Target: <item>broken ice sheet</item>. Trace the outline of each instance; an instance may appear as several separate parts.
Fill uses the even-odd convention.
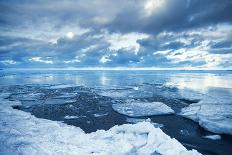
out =
[[[215,88],[210,91],[208,91],[208,94],[204,96],[200,102],[189,105],[189,106],[182,109],[180,115],[187,118],[191,119],[199,123],[199,125],[209,131],[220,134],[228,134],[232,135],[232,112],[231,114],[232,108],[232,97],[231,90],[223,89],[219,88]]]
[[[130,101],[130,102],[114,104],[112,106],[115,111],[121,114],[126,115],[132,117],[148,116],[157,115],[162,115],[173,114],[174,112],[170,107],[161,102],[150,102],[134,101]]]
[[[81,128],[67,125],[60,122],[37,118],[29,113],[13,109],[10,105],[19,104],[15,101],[8,101],[0,97],[0,131],[0,143],[2,144],[0,147],[0,154],[21,154],[25,155],[38,154],[116,154],[130,154],[147,155],[156,152],[160,154],[168,154],[171,152],[176,155],[182,154],[183,155],[196,155],[201,154],[194,150],[188,151],[181,143],[165,134],[161,129],[155,128],[150,122],[142,122],[135,124],[126,124],[118,126],[117,125],[106,131],[104,130],[99,130],[86,135]],[[3,104],[6,102],[11,102],[11,104]],[[70,118],[73,116],[68,116],[66,117]],[[0,95],[4,97],[5,95]]]

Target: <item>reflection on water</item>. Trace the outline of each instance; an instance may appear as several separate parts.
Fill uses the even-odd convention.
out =
[[[29,84],[69,84],[79,86],[93,87],[98,86],[106,87],[117,86],[134,86],[141,85],[145,83],[155,84],[159,83],[170,86],[174,86],[180,89],[184,89],[186,88],[205,93],[212,87],[225,88],[232,89],[232,71],[43,71],[26,71],[2,70],[0,73],[0,85],[6,85]]]
[[[180,89],[187,89],[185,88],[191,89],[197,91],[199,91],[203,93],[207,92],[210,88],[214,87],[221,88],[227,88],[231,89],[232,87],[232,83],[231,78],[232,80],[232,75],[230,74],[226,75],[210,74],[191,75],[187,75],[183,74],[180,76],[172,76],[167,84],[168,85],[174,85],[178,87]]]
[[[105,74],[106,73],[101,74],[100,77],[101,85],[106,86],[106,85],[110,85],[110,80]]]

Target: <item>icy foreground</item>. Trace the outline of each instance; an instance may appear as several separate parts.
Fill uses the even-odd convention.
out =
[[[107,155],[113,154],[117,155],[130,154],[148,155],[157,153],[167,155],[172,155],[185,154],[190,155],[201,154],[194,150],[188,151],[184,146],[175,139],[171,138],[160,129],[154,127],[150,122],[141,122],[133,125],[127,124],[113,127],[107,131],[101,130],[88,134],[84,133],[84,131],[77,127],[67,125],[60,122],[37,118],[28,113],[14,109],[10,106],[20,104],[20,102],[12,101],[8,101],[2,98],[7,97],[7,94],[0,94],[0,154],[9,155],[14,154],[27,155],[62,154],[69,155],[67,154],[83,155],[92,154]]]
[[[134,102],[130,102],[122,104],[115,104],[112,106],[115,111],[121,114],[123,114],[132,117],[148,116],[157,115],[162,115],[173,114],[174,112],[170,107],[161,102],[142,102],[136,101]]]

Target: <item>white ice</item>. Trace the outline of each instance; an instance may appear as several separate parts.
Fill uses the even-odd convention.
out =
[[[207,92],[202,98],[200,102],[189,105],[189,106],[182,109],[180,115],[193,120],[199,123],[199,125],[206,129],[206,130],[219,134],[228,134],[232,135],[232,94],[229,90],[220,88],[216,88]]]
[[[161,128],[165,126],[164,125],[159,123],[156,123],[152,122],[150,118],[145,119],[139,118],[137,118],[127,117],[126,120],[128,123],[133,123],[146,122],[150,122],[153,126],[157,128]]]
[[[26,103],[27,103],[26,101],[30,102],[30,104],[38,104],[37,102],[45,97],[45,94],[41,93],[37,93],[33,92],[34,93],[23,93],[13,94],[11,97],[12,99],[17,100],[22,100]]]
[[[65,88],[74,87],[76,85],[63,84],[60,84],[56,85],[50,86],[50,89],[61,89]]]
[[[207,135],[202,137],[205,138],[213,140],[220,140],[221,138],[221,136],[219,135]]]
[[[150,97],[151,95],[151,93],[150,92],[146,92],[142,90],[141,91],[139,86],[120,86],[114,87],[116,86],[112,87],[111,85],[110,89],[109,89],[98,87],[98,90],[95,92],[98,94],[104,96],[115,98],[126,98],[143,97]]]
[[[0,154],[9,155],[45,155],[43,154],[51,155],[55,154],[64,155],[86,155],[90,154],[95,155],[124,155],[129,154],[148,155],[156,152],[165,155],[194,155],[201,154],[194,150],[188,151],[181,143],[165,134],[161,129],[154,127],[150,122],[142,122],[135,124],[126,124],[119,126],[115,126],[106,131],[102,130],[88,134],[84,133],[84,131],[78,127],[71,126],[60,122],[37,118],[28,113],[18,110],[12,108],[11,105],[17,105],[21,102],[9,101],[2,99],[8,95],[6,94],[0,94]]]
[[[104,113],[98,113],[94,114],[94,117],[101,117],[109,115],[108,114],[108,112]]]
[[[80,117],[77,116],[71,116],[67,115],[63,118],[66,119],[75,119]]]
[[[100,95],[109,97],[118,98],[133,97],[133,90],[102,90],[98,92],[96,92]]]
[[[112,106],[115,111],[121,114],[123,114],[132,117],[147,116],[158,115],[162,115],[173,114],[174,112],[170,107],[161,102],[151,102],[129,101],[129,102],[118,104],[113,104]]]

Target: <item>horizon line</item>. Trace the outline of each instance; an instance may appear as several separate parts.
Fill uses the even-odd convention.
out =
[[[94,71],[101,70],[118,71],[122,70],[120,71],[126,70],[124,71],[142,70],[146,71],[164,70],[193,70],[200,71],[198,70],[212,71],[216,70],[227,71],[232,70],[231,68],[195,68],[191,67],[175,68],[167,68],[149,67],[65,67],[67,68],[63,67],[59,68],[58,67],[56,68],[0,68],[2,70],[79,70]]]

